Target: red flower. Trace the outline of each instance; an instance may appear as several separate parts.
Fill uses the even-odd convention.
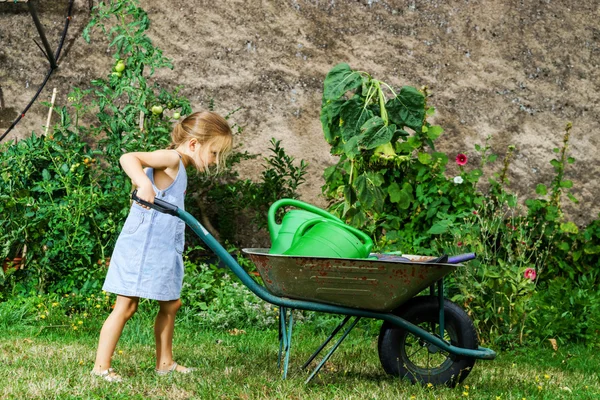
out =
[[[531,268],[527,268],[524,272],[524,277],[525,279],[529,279],[533,282],[536,278],[536,273],[535,269]]]
[[[461,153],[456,156],[456,163],[460,166],[465,166],[468,160],[467,156],[464,154]]]
[[[460,240],[457,244],[457,247],[462,247],[463,244]]]

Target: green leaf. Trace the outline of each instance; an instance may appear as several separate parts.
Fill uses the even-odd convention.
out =
[[[586,254],[599,254],[600,252],[600,245],[595,245],[587,244],[583,249]]]
[[[536,187],[536,192],[538,195],[542,195],[542,196],[547,194],[547,189],[546,185],[542,184],[538,184]]]
[[[570,193],[567,193],[567,196],[573,203],[578,204],[579,202],[579,200],[574,196]]]
[[[496,161],[496,160],[498,156],[495,154],[490,154],[487,158],[487,162],[491,163]]]
[[[425,103],[425,96],[415,88],[408,86],[404,86],[401,90],[398,96],[390,100],[386,104],[386,109],[388,113],[389,121],[400,127],[407,126],[416,131],[420,131],[425,117],[425,111],[424,107]]]
[[[441,126],[435,125],[434,126],[430,126],[427,131],[427,137],[432,141],[437,139],[443,133],[443,129]]]
[[[350,159],[354,159],[360,152],[358,145],[359,142],[361,138],[361,136],[354,136],[344,143],[343,148],[343,149],[345,153]]]
[[[360,146],[368,150],[373,149],[381,145],[388,143],[392,140],[396,127],[395,125],[385,126],[382,118],[376,116],[366,121],[361,128],[364,132],[361,136]]]
[[[427,165],[430,163],[432,158],[430,154],[428,153],[419,153],[418,155],[418,159],[422,164]]]
[[[384,177],[381,173],[373,172],[367,172],[367,177],[369,181],[373,186],[378,187],[382,185],[385,181]]]
[[[577,234],[579,231],[578,227],[572,222],[568,221],[570,222],[562,223],[560,225],[560,230],[563,232],[568,233]]]
[[[367,109],[363,109],[364,104],[362,100],[359,96],[355,96],[342,104],[340,110],[340,126],[342,138],[346,141],[355,136],[362,134],[361,128],[367,120],[370,120],[373,116],[373,112]]]
[[[363,80],[360,73],[353,71],[347,63],[340,63],[330,70],[325,79],[323,97],[327,100],[336,100],[346,93],[348,91],[361,87]]]
[[[562,180],[560,183],[560,187],[566,188],[570,188],[573,187],[573,182],[570,180]]]
[[[44,169],[42,172],[42,176],[44,181],[49,181],[51,178],[50,173],[46,170],[48,169]]]
[[[367,178],[366,174],[362,174],[355,179],[354,186],[356,191],[357,197],[363,207],[367,208],[367,209],[372,207],[375,201],[373,194],[369,189],[368,186]]]
[[[394,182],[388,186],[387,190],[390,197],[390,201],[393,203],[397,203],[400,201],[401,191],[400,187],[399,186],[396,182]]]
[[[569,164],[573,164],[575,162],[575,158],[571,157],[568,157],[567,161]]]
[[[440,220],[442,221],[438,221],[426,232],[433,235],[436,234],[442,234],[448,231],[448,230],[451,224],[452,226],[452,222],[448,220]]]

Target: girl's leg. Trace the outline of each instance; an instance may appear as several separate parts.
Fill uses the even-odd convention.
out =
[[[115,307],[105,322],[101,330],[95,363],[93,372],[100,373],[109,369],[111,364],[111,359],[125,324],[131,317],[137,309],[139,298],[117,295],[117,299]]]
[[[181,305],[180,299],[170,301],[159,301],[160,309],[156,317],[154,331],[155,329],[156,353],[156,369],[160,371],[166,371],[170,369],[174,363],[172,351],[172,342],[174,329],[175,317],[176,314]],[[175,369],[180,372],[184,372],[189,369],[179,365]]]

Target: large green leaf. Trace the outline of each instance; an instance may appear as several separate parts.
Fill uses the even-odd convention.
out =
[[[360,142],[360,146],[368,150],[375,148],[379,146],[390,142],[396,129],[396,125],[386,126],[382,118],[375,116],[364,123],[361,128],[361,131],[363,131],[362,138]]]
[[[323,98],[327,100],[336,100],[346,93],[348,91],[361,87],[363,79],[360,73],[353,71],[347,63],[340,63],[329,71],[324,82],[324,87]]]
[[[339,119],[339,111],[344,101],[332,101],[334,102],[324,100],[322,105],[320,119],[325,139],[328,143],[333,144],[335,143],[336,139],[340,134]]]
[[[360,150],[358,146],[358,144],[361,138],[361,136],[354,136],[344,143],[343,148],[344,151],[348,158],[353,159],[359,154],[360,154]]]
[[[373,177],[366,173],[365,173],[358,176],[354,183],[354,188],[355,188],[357,197],[364,209],[373,209],[379,212],[382,210],[384,202],[384,193],[382,189],[374,185]]]
[[[449,228],[452,224],[452,222],[448,220],[440,220],[442,221],[437,221],[428,231],[427,233],[432,234],[442,234],[448,231]]]
[[[355,136],[361,135],[361,128],[365,122],[373,117],[373,114],[371,110],[362,108],[364,104],[360,96],[355,96],[342,104],[340,111],[340,126],[342,138],[346,141]]]
[[[386,109],[388,113],[389,121],[400,127],[407,126],[416,131],[420,131],[425,115],[425,96],[415,88],[408,86],[404,86],[401,90],[398,96],[390,100],[386,104]]]

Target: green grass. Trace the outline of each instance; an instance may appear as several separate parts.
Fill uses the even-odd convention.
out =
[[[51,398],[170,399],[200,398],[205,399],[436,399],[541,399],[600,399],[600,358],[583,346],[573,345],[554,351],[549,347],[522,348],[509,352],[501,352],[495,361],[479,361],[463,385],[453,388],[413,385],[385,375],[379,363],[377,352],[377,338],[367,329],[356,328],[312,383],[304,385],[307,374],[299,368],[326,336],[308,324],[296,326],[288,379],[282,380],[276,362],[278,347],[277,332],[247,329],[241,334],[224,330],[198,330],[188,321],[178,323],[175,333],[175,357],[181,364],[198,368],[193,374],[162,377],[154,375],[154,352],[151,319],[136,315],[127,326],[114,357],[113,366],[125,378],[121,384],[109,383],[89,375],[94,359],[100,320],[86,320],[76,332],[71,326],[48,328],[35,325],[10,325],[4,320],[0,327],[0,398]]]

